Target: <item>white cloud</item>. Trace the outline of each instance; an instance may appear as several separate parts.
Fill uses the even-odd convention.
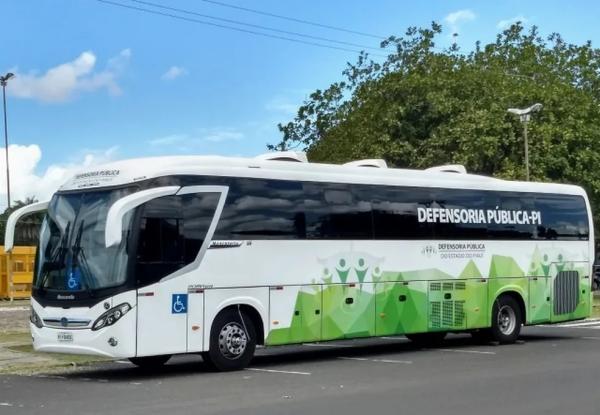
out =
[[[22,200],[28,197],[35,197],[39,200],[48,200],[55,191],[74,174],[83,168],[109,161],[114,158],[117,148],[113,147],[106,150],[89,150],[81,155],[71,162],[60,164],[53,164],[40,174],[37,167],[42,159],[42,149],[36,144],[30,145],[9,145],[10,182],[11,188],[11,201]],[[0,148],[0,197],[0,205],[2,209],[6,207],[6,166],[4,154],[5,148]]]
[[[186,152],[195,151],[204,144],[209,143],[219,143],[237,141],[241,140],[246,137],[244,133],[232,128],[203,128],[198,130],[196,134],[172,134],[165,136],[156,138],[148,141],[149,145],[155,148],[167,149],[182,152]]]
[[[203,137],[203,141],[216,142],[237,141],[242,139],[244,137],[243,133],[237,131],[227,130],[220,131],[215,131],[208,134]]]
[[[20,72],[18,68],[14,68],[10,71],[15,73],[15,78],[10,81],[6,91],[15,97],[38,100],[45,102],[63,102],[82,92],[90,92],[105,89],[112,95],[118,95],[122,92],[116,80],[125,69],[131,57],[131,49],[124,49],[117,55],[108,60],[105,69],[100,71],[96,70],[97,56],[91,51],[82,52],[76,59],[51,68],[41,75],[36,70],[25,73]]]
[[[185,68],[177,66],[171,66],[161,77],[161,79],[169,81],[180,77],[188,74],[188,72]]]
[[[473,21],[476,17],[475,13],[468,9],[465,9],[457,11],[448,14],[443,20],[449,25],[450,29],[450,35],[457,33],[459,33],[461,24]]]
[[[265,105],[265,109],[270,112],[275,113],[278,115],[282,115],[291,117],[296,115],[299,108],[313,90],[307,89],[284,89],[283,91],[270,99]]]
[[[520,22],[524,24],[528,22],[528,20],[525,16],[521,15],[517,15],[517,16],[507,19],[501,20],[497,23],[496,27],[499,29],[506,29],[510,27],[512,25],[518,22]]]
[[[301,102],[292,102],[292,101],[282,97],[276,97],[271,100],[265,105],[265,109],[268,111],[282,114],[288,116],[292,116],[296,115]]]

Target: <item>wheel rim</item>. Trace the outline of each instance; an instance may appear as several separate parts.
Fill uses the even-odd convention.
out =
[[[219,349],[223,356],[231,360],[234,360],[240,357],[246,349],[247,345],[247,336],[243,328],[237,322],[230,322],[221,329],[219,336]]]
[[[512,334],[515,329],[516,325],[516,316],[515,312],[512,307],[507,305],[503,305],[499,310],[497,319],[499,329],[503,335],[508,335]]]

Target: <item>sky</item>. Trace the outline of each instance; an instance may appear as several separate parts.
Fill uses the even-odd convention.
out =
[[[209,0],[127,0],[107,0],[114,4],[92,0],[3,0],[1,35],[0,71],[16,73],[7,86],[9,146],[12,200],[33,196],[45,201],[76,170],[112,160],[149,156],[184,154],[252,156],[266,152],[266,143],[277,143],[281,137],[276,123],[291,121],[298,107],[311,92],[341,79],[346,63],[355,61],[362,46],[377,47],[380,38],[403,34],[408,26],[428,26],[432,20],[441,23],[447,32],[438,39],[438,47],[449,46],[452,33],[458,33],[457,42],[465,51],[471,49],[476,41],[493,42],[497,33],[519,19],[527,26],[538,25],[543,35],[559,31],[568,42],[580,43],[590,40],[596,45],[600,44],[599,3],[573,0],[568,8],[560,1],[514,1],[492,2],[468,1],[329,0],[217,0],[238,8],[224,6]],[[0,147],[0,210],[6,206],[5,146]],[[250,12],[239,7],[345,29],[342,31]],[[338,47],[342,50],[258,35],[248,31]],[[184,17],[180,19],[119,6],[114,3]],[[147,2],[188,11],[183,13],[153,6]],[[301,37],[280,31],[303,33],[313,38]],[[273,28],[281,32],[269,31],[255,26]],[[236,27],[239,31],[214,25]],[[345,43],[332,43],[316,37]]]

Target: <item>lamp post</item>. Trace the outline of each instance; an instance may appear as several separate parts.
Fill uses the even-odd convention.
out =
[[[531,113],[540,111],[543,107],[541,103],[537,103],[525,109],[510,108],[506,111],[513,114],[518,115],[520,120],[523,125],[524,150],[525,154],[526,176],[526,180],[529,181],[530,177],[529,172],[529,165],[528,142],[528,124],[530,120]]]
[[[3,102],[4,124],[5,153],[6,163],[6,168],[7,190],[7,207],[10,208],[11,207],[10,188],[9,162],[8,136],[7,127],[6,97],[6,86],[8,80],[14,77],[14,74],[9,72],[3,76],[0,76],[0,85],[2,86],[3,94]]]

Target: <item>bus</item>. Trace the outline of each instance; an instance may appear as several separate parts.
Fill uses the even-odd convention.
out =
[[[114,162],[75,174],[48,201],[29,205],[13,213],[7,222],[5,250],[12,250],[15,225],[21,217],[36,211],[47,211],[40,231],[31,301],[31,333],[36,351],[98,355],[129,359],[138,366],[159,366],[175,354],[198,353],[216,370],[237,370],[249,365],[257,346],[272,346],[380,336],[405,336],[420,345],[442,342],[447,333],[471,333],[476,339],[509,344],[516,341],[523,325],[548,324],[590,317],[592,303],[591,282],[594,253],[593,217],[585,190],[574,185],[509,181],[467,173],[461,165],[440,166],[424,170],[388,168],[384,160],[360,160],[341,165],[309,163],[303,153],[281,152],[250,158],[203,156],[155,157]]]

